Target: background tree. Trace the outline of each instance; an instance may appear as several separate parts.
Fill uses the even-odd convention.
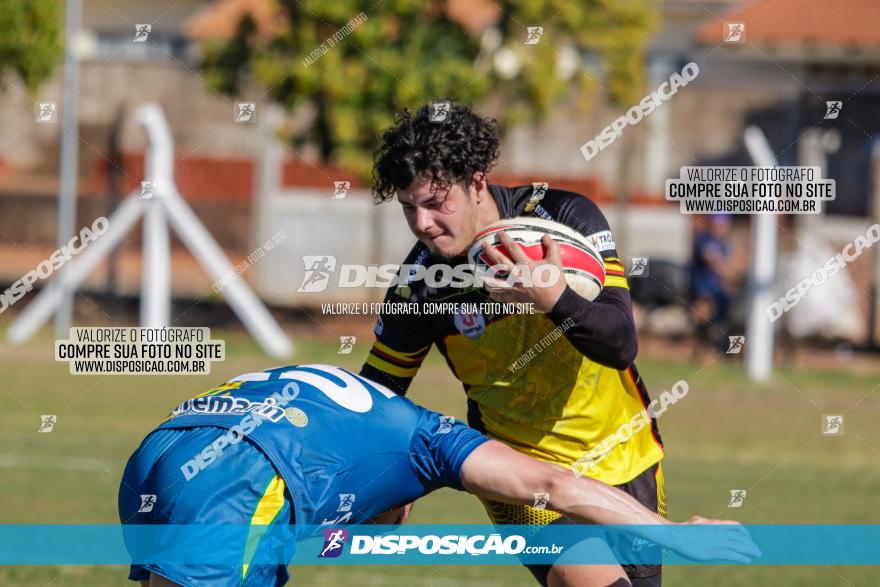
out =
[[[22,80],[32,95],[52,74],[63,57],[62,31],[64,2],[56,0],[0,0],[0,72],[14,71]],[[4,77],[3,86],[7,85],[8,81]]]
[[[571,92],[582,108],[588,106],[589,89],[601,83],[612,102],[626,104],[637,101],[643,90],[643,53],[654,24],[653,0],[504,0],[466,8],[498,10],[495,26],[478,36],[450,17],[447,1],[415,0],[333,0],[279,0],[278,10],[286,25],[271,35],[261,35],[250,19],[244,18],[234,39],[222,44],[206,44],[203,67],[210,86],[232,95],[254,81],[265,87],[272,98],[290,110],[308,101],[315,115],[308,127],[290,137],[295,146],[312,142],[325,160],[333,160],[367,177],[379,132],[392,123],[395,111],[445,97],[472,104],[491,100],[502,127],[526,121],[538,121]],[[312,53],[362,11],[368,19],[320,55]],[[597,55],[604,71],[595,79],[583,66],[583,57],[587,52]],[[528,27],[544,27],[537,43],[527,45]]]

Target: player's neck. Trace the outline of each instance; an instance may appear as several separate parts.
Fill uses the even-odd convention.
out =
[[[477,223],[479,231],[490,224],[500,220],[500,212],[494,197],[488,188],[486,183],[485,192],[480,195],[480,199],[477,206],[478,210],[477,215]]]

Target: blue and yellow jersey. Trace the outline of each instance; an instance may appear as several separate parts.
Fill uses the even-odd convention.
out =
[[[338,367],[326,365],[298,365],[241,375],[199,396],[181,403],[158,429],[180,429],[198,427],[218,427],[228,431],[180,466],[182,478],[193,478],[207,468],[222,467],[221,455],[237,439],[245,438],[261,450],[282,477],[294,503],[296,525],[359,524],[390,508],[406,504],[441,486],[461,489],[460,472],[462,463],[472,450],[487,440],[484,436],[451,418],[420,407],[383,387]]]
[[[596,302],[588,302],[568,289],[551,314],[472,312],[439,314],[423,311],[419,315],[386,313],[379,315],[375,329],[376,341],[360,373],[404,394],[432,346],[436,346],[457,378],[462,382],[468,403],[470,425],[530,456],[568,466],[582,459],[623,426],[646,411],[650,398],[632,359],[616,356],[607,349],[629,347],[634,357],[636,345],[627,281],[607,221],[594,203],[579,194],[551,189],[537,196],[531,186],[508,188],[489,184],[502,219],[529,215],[560,222],[589,237],[603,256],[606,273],[605,287]],[[661,460],[664,452],[656,423],[652,420],[626,441],[618,444],[591,465],[585,474],[614,486],[628,482]],[[456,302],[471,308],[493,301],[479,288],[431,287],[421,280],[397,285],[389,291],[384,301],[417,303]],[[439,261],[419,242],[403,263],[430,266]],[[565,320],[569,326],[562,337],[553,334]],[[617,328],[606,315],[622,322]],[[529,349],[536,351],[522,360]]]
[[[201,564],[172,560],[142,564],[136,557],[128,578],[145,582],[153,572],[182,585],[264,586],[285,584],[288,577],[286,566],[276,562],[292,555],[296,539],[323,528],[364,522],[393,507],[404,505],[441,486],[461,488],[461,467],[467,456],[488,439],[462,423],[420,407],[381,386],[337,367],[326,365],[299,365],[241,375],[177,406],[166,421],[146,438],[128,461],[120,486],[119,512],[127,547],[143,555],[144,535],[137,529],[152,524],[233,527],[248,527],[246,543],[225,542],[215,553],[229,564]]]

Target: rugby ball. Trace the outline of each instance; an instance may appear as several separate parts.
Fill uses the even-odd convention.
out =
[[[560,255],[567,284],[577,293],[591,302],[596,299],[604,286],[605,276],[604,262],[597,248],[582,234],[560,223],[538,218],[516,217],[495,222],[478,233],[468,251],[468,261],[478,269],[486,269],[492,264],[481,247],[484,242],[489,242],[490,246],[511,257],[499,239],[500,234],[507,233],[531,259],[537,260],[545,258],[545,249],[542,239],[545,234],[549,235],[560,245]]]

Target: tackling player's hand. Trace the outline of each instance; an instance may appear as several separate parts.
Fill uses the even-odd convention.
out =
[[[719,562],[748,563],[753,559],[761,556],[761,551],[752,539],[747,529],[738,522],[731,520],[708,519],[698,516],[694,516],[680,525],[717,525],[722,527],[709,531],[691,535],[673,531],[676,537],[672,544],[666,544],[680,554],[692,560],[707,562]]]
[[[487,241],[483,243],[483,251],[494,269],[502,271],[514,277],[504,280],[488,277],[483,280],[487,290],[494,301],[505,303],[533,303],[536,310],[547,314],[553,308],[565,290],[567,285],[565,281],[559,246],[548,234],[541,239],[545,249],[544,259],[531,260],[514,240],[505,233],[501,233],[498,238],[510,256],[505,255],[502,251],[491,247]],[[548,264],[556,267],[556,279],[551,280],[550,285],[542,286],[537,284],[531,285],[534,279],[523,282],[523,271],[528,271],[530,276],[542,275],[536,268]]]

